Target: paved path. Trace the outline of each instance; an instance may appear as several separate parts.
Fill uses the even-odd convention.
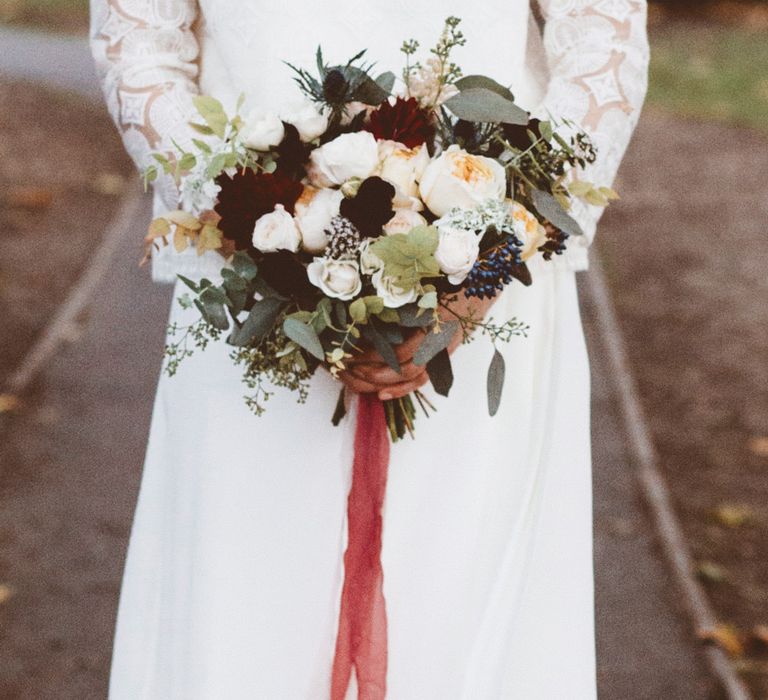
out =
[[[86,40],[82,38],[49,35],[27,30],[13,29],[0,26],[0,72],[13,78],[30,80],[53,87],[77,92],[89,98],[100,98],[101,92],[95,80],[95,71]]]
[[[25,411],[0,428],[0,587],[0,598],[8,597],[0,606],[0,696],[5,700],[86,700],[105,697],[112,630],[121,570],[138,484],[155,382],[158,374],[169,289],[150,284],[147,272],[135,268],[143,222],[137,222],[135,237],[122,240],[109,273],[94,294],[94,304],[79,340],[62,351],[44,374]],[[624,446],[613,387],[604,372],[604,351],[595,335],[592,300],[584,298],[584,319],[592,358],[594,397],[595,550],[599,681],[601,700],[710,700],[716,696],[657,549]],[[0,71],[90,93],[87,51],[77,40],[43,41],[0,30]]]
[[[169,288],[150,284],[146,271],[135,268],[141,226],[137,223],[136,237],[122,241],[110,271],[94,295],[94,304],[80,340],[65,349],[46,372],[28,410],[4,428],[3,477],[0,483],[0,581],[15,591],[0,610],[0,697],[9,700],[80,700],[104,697],[112,630],[120,573],[139,481],[145,439],[159,364]],[[675,600],[675,595],[660,559],[623,446],[611,385],[600,371],[604,365],[600,344],[594,337],[590,301],[584,304],[594,375],[595,500],[598,648],[601,697],[606,700],[695,700],[713,697],[703,664]]]

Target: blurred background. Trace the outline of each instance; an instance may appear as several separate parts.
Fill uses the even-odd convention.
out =
[[[622,199],[605,214],[596,247],[658,461],[694,564],[691,572],[713,606],[717,624],[706,630],[694,628],[662,552],[657,524],[644,501],[599,326],[599,302],[584,288],[584,316],[594,373],[595,539],[600,696],[612,700],[743,697],[724,692],[705,663],[705,650],[716,645],[755,698],[768,698],[768,274],[768,2],[670,0],[650,5],[651,79],[646,108],[616,185]],[[85,40],[88,20],[86,0],[0,0],[0,699],[105,698],[113,619],[160,357],[169,290],[150,284],[148,270],[137,269],[146,202],[93,82]],[[96,253],[113,256],[102,282],[88,276]],[[80,305],[61,310],[73,290],[81,290]],[[132,234],[110,242],[107,234],[117,226]],[[39,348],[54,323],[55,333],[41,356]]]

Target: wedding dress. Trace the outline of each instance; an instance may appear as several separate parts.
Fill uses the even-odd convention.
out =
[[[447,401],[425,390],[439,411],[429,419],[418,417],[417,438],[393,445],[385,500],[382,556],[388,631],[386,698],[397,700],[588,700],[596,697],[594,641],[588,369],[573,273],[582,268],[601,210],[583,205],[574,212],[587,234],[554,262],[535,265],[533,286],[510,285],[490,312],[499,321],[515,316],[531,326],[531,334],[504,347],[508,377],[498,414],[490,419],[485,408],[485,373],[492,349],[481,340],[459,347],[453,357],[455,384]],[[298,405],[293,395],[278,390],[259,419],[242,402],[243,386],[224,344],[215,343],[183,364],[175,378],[160,377],[142,482],[129,548],[117,622],[110,688],[112,700],[304,700],[328,698],[344,570],[347,494],[350,487],[355,407],[337,429],[329,425],[339,385],[324,371],[314,376],[307,405]],[[645,91],[648,53],[644,0],[543,0],[531,9],[527,0],[445,1],[289,2],[279,5],[257,0],[92,0],[92,44],[108,104],[130,153],[141,167],[151,162],[151,152],[190,142],[191,96],[200,92],[218,97],[230,109],[243,92],[249,104],[278,110],[299,97],[285,61],[311,69],[318,43],[330,63],[345,61],[364,47],[381,70],[400,71],[402,40],[416,37],[424,51],[434,44],[446,15],[460,16],[467,44],[453,55],[466,74],[483,73],[511,86],[519,103],[536,114],[566,116],[591,133],[600,155],[584,178],[610,185],[637,119]],[[177,273],[215,278],[220,264],[216,254],[175,253],[170,246],[152,260],[155,280],[171,281]],[[177,192],[167,179],[155,187],[157,211],[175,207]],[[183,324],[195,316],[173,303],[170,322]],[[384,690],[360,685],[360,699],[384,698]]]

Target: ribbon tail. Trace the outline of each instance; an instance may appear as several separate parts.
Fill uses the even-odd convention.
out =
[[[354,669],[358,688],[358,700],[384,700],[386,691],[387,649],[387,622],[383,586],[383,571],[380,558],[382,538],[382,509],[386,487],[390,450],[390,444],[383,403],[373,394],[359,394],[351,486],[348,498],[348,543],[344,558],[345,569],[340,611],[340,618],[332,673],[331,700],[345,700]]]

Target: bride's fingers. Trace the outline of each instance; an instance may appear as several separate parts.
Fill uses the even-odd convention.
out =
[[[414,379],[426,371],[424,367],[415,365],[411,361],[402,365],[400,374],[388,366],[359,365],[351,368],[350,370],[353,375],[365,381],[375,384],[384,385],[397,384]]]
[[[386,400],[400,398],[406,396],[424,385],[428,381],[428,377],[425,373],[416,378],[416,379],[387,387],[378,392],[378,396],[380,400]]]

